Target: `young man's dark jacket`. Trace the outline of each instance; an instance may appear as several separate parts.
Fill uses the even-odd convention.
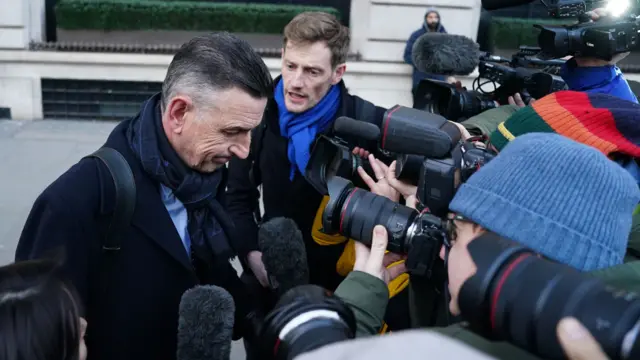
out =
[[[152,359],[160,360],[176,358],[178,310],[182,293],[200,283],[193,268],[188,254],[162,201],[159,184],[152,180],[130,148],[125,135],[131,119],[119,124],[108,137],[105,146],[116,149],[124,156],[132,171],[136,185],[135,209],[130,226],[121,233],[121,250],[114,254],[104,254],[101,250],[104,235],[114,210],[115,202],[115,189],[113,180],[106,166],[95,158],[82,159],[45,189],[35,202],[22,233],[16,252],[16,261],[45,257],[59,248],[67,252],[63,270],[77,289],[85,308],[88,323],[87,340],[89,359],[122,360]],[[234,297],[238,314],[246,310],[244,288],[232,267],[228,263],[228,277],[212,274],[215,283],[226,288]],[[104,266],[108,260],[112,261],[107,269]],[[102,279],[109,279],[105,288]]]
[[[318,245],[312,237],[312,226],[323,196],[297,171],[292,182],[289,178],[291,165],[287,154],[288,140],[280,134],[278,107],[272,98],[268,103],[262,122],[252,138],[252,151],[247,159],[233,158],[229,165],[229,179],[227,191],[227,208],[239,231],[237,240],[242,242],[235,245],[243,259],[249,251],[258,250],[257,238],[258,228],[253,214],[256,208],[260,194],[256,186],[261,185],[264,208],[263,222],[275,217],[287,217],[293,219],[302,233],[307,251],[311,283],[333,290],[343,278],[336,273],[336,263],[344,249],[344,244],[329,246]],[[355,118],[366,100],[349,94],[343,82],[338,84],[342,89],[341,103],[335,117],[346,116]],[[357,119],[380,125],[386,110],[380,107],[373,107],[366,119]],[[252,166],[257,154],[257,165],[261,180],[261,184],[253,184],[250,177]],[[356,139],[346,139],[354,146],[364,146],[368,145]],[[329,126],[323,134],[332,134],[332,126]],[[260,149],[255,150],[255,144],[259,144]],[[273,82],[280,81],[280,77]]]

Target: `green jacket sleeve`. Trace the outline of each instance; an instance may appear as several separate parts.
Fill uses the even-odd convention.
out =
[[[488,136],[497,129],[499,124],[509,118],[514,113],[520,109],[520,108],[514,105],[505,105],[497,108],[485,111],[460,123],[469,131],[470,135],[477,136],[484,135]]]
[[[339,285],[334,294],[343,300],[353,311],[356,319],[357,327],[356,337],[364,337],[377,334],[381,329],[384,316],[389,298],[388,288],[383,281],[369,274],[359,271],[352,271]]]

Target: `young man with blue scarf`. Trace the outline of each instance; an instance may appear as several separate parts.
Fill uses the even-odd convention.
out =
[[[262,184],[262,197],[264,205],[263,221],[282,216],[293,219],[303,234],[307,251],[311,282],[333,291],[342,278],[336,271],[336,264],[345,246],[320,246],[313,239],[312,232],[315,216],[324,197],[308,183],[304,175],[313,142],[319,134],[331,134],[333,122],[342,115],[379,125],[386,110],[349,93],[342,79],[346,69],[346,62],[350,39],[349,30],[332,15],[320,12],[305,12],[295,17],[284,29],[284,47],[282,51],[282,75],[274,80],[275,86],[274,98],[269,101],[261,124],[253,134],[250,156],[246,159],[233,158],[229,166],[230,174],[227,192],[228,208],[237,225],[242,243],[236,245],[245,256],[244,260],[262,286],[267,286],[268,282],[257,244],[258,225],[254,215],[258,209],[259,192],[256,187]],[[352,147],[367,145],[353,142]]]

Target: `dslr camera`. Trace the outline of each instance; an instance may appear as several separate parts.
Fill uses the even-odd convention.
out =
[[[357,187],[349,180],[329,171],[336,168],[325,164],[343,161],[337,156],[326,158],[312,155],[312,160],[307,169],[307,179],[324,179],[324,183],[317,182],[315,186],[325,188],[330,198],[323,213],[322,221],[323,231],[329,234],[337,233],[370,245],[374,226],[380,224],[387,228],[389,236],[388,251],[408,254],[407,267],[412,274],[431,278],[435,277],[435,272],[444,268],[435,266],[440,248],[447,240],[448,234],[446,217],[449,205],[458,186],[495,155],[473,139],[461,142],[459,128],[441,116],[402,106],[395,106],[386,112],[379,138],[379,148],[396,154],[396,175],[405,181],[411,181],[418,186],[417,198],[424,208],[419,211],[405,206]]]
[[[373,177],[373,172],[367,159],[363,159],[352,153],[349,143],[364,142],[371,145],[367,148],[376,154],[378,158],[384,162],[389,163],[400,155],[409,154],[442,158],[448,156],[453,146],[460,140],[460,133],[457,127],[441,116],[430,114],[410,108],[397,105],[386,111],[381,128],[373,124],[345,117],[339,117],[334,124],[334,136],[320,135],[312,146],[309,162],[305,171],[305,175],[310,184],[319,192],[324,195],[328,194],[327,185],[329,178],[340,177],[351,180],[361,187],[365,186],[357,173],[357,169],[360,165],[369,174]],[[410,179],[418,174],[417,167],[407,170],[399,176],[403,179]]]
[[[640,359],[640,299],[637,294],[608,286],[598,279],[567,266],[541,257],[530,249],[492,233],[485,233],[468,244],[468,250],[477,268],[477,272],[462,285],[458,298],[462,318],[467,321],[471,330],[491,340],[508,342],[544,359],[566,359],[556,335],[556,328],[559,321],[568,316],[578,319],[591,333],[611,360]]]

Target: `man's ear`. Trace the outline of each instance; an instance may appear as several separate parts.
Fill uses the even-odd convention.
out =
[[[341,81],[346,70],[346,63],[344,63],[336,66],[336,68],[333,73],[332,78],[332,85],[338,84]]]
[[[170,100],[166,107],[163,121],[167,121],[166,122],[168,126],[168,130],[174,133],[178,134],[182,132],[184,128],[186,120],[186,116],[188,112],[193,108],[193,102],[189,97],[178,95]]]
[[[482,226],[475,223],[472,223],[474,235],[478,236],[485,233],[487,231]]]

